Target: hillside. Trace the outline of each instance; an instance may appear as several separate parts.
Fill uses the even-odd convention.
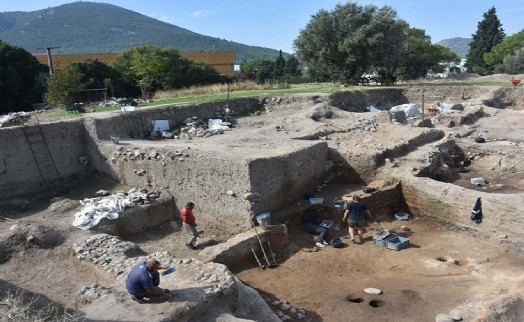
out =
[[[257,58],[268,58],[273,59],[278,56],[278,50],[267,48],[247,45],[199,34],[183,28],[163,22],[117,6],[109,4],[90,2],[76,2],[31,12],[6,12],[0,13],[0,39],[23,48],[33,53],[44,47],[60,47],[53,52],[65,54],[108,53],[120,52],[138,45],[150,44],[160,47],[176,48],[181,51],[232,51],[236,52],[238,63]]]
[[[437,43],[438,44],[447,47],[453,52],[455,53],[462,58],[466,58],[467,55],[469,51],[469,43],[472,39],[471,38],[467,38],[455,37],[456,38],[445,39]]]

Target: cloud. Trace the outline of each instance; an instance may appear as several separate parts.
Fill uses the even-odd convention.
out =
[[[191,15],[191,16],[199,18],[203,18],[205,17],[212,16],[216,15],[216,12],[211,10],[197,10],[199,11],[194,11]]]

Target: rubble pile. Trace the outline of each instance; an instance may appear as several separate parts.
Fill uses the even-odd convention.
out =
[[[0,127],[7,127],[23,125],[25,123],[31,118],[32,114],[31,112],[17,112],[15,113],[9,113],[8,115],[0,116]]]
[[[198,260],[192,259],[178,259],[169,254],[167,251],[153,253],[142,256],[136,256],[144,253],[139,246],[132,242],[127,241],[123,241],[116,237],[111,235],[102,233],[94,235],[86,239],[84,243],[80,244],[73,244],[73,249],[76,255],[77,259],[99,266],[109,274],[118,279],[124,279],[133,265],[141,261],[147,261],[154,258],[164,265],[169,266],[179,266],[178,273],[183,274],[187,273],[203,290],[204,294],[211,295],[227,294],[231,289],[234,283],[238,281],[225,265],[214,263],[204,263]]]

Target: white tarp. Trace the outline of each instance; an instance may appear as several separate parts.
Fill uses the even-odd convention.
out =
[[[403,104],[395,106],[390,109],[391,112],[394,112],[403,111],[408,119],[410,118],[414,118],[422,116],[418,108],[418,105],[413,103],[409,103],[407,104]]]
[[[16,112],[14,113],[10,113],[7,115],[0,115],[0,127],[3,127],[5,123],[6,124],[7,124],[13,120],[18,119],[19,117],[23,118],[27,118],[31,116],[33,114],[30,112]]]
[[[97,225],[101,219],[106,218],[113,220],[117,219],[119,217],[119,213],[123,212],[125,208],[133,207],[136,205],[123,194],[121,195],[112,195],[99,198],[87,198],[80,202],[84,207],[78,212],[74,216],[73,226],[85,230],[87,230]]]
[[[369,112],[380,112],[382,111],[376,108],[377,107],[370,105],[372,106],[368,106],[367,109]]]
[[[229,131],[232,129],[228,126],[224,125],[222,125],[223,121],[220,119],[209,119],[208,122],[208,128],[212,130],[225,131]]]

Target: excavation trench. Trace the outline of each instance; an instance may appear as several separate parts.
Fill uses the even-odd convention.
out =
[[[114,257],[124,258],[120,266],[125,267],[142,254],[154,254],[165,260],[171,258],[195,258],[207,264],[223,263],[242,281],[267,297],[256,305],[267,318],[279,310],[269,302],[288,298],[291,304],[304,310],[309,322],[345,316],[350,305],[356,317],[372,317],[385,309],[406,320],[418,315],[423,321],[434,317],[441,307],[428,303],[431,278],[454,275],[460,282],[436,287],[436,299],[450,308],[471,296],[460,285],[473,285],[470,273],[483,263],[474,250],[457,248],[452,241],[457,238],[466,244],[472,242],[466,237],[451,236],[459,230],[487,237],[495,229],[508,236],[502,242],[518,249],[524,244],[519,218],[509,221],[524,205],[516,192],[520,191],[520,163],[510,156],[518,153],[518,146],[500,141],[474,145],[465,133],[452,139],[447,135],[446,122],[473,122],[483,115],[476,110],[435,118],[434,129],[397,123],[386,110],[393,105],[417,101],[418,89],[393,89],[328,95],[302,95],[282,98],[250,99],[233,102],[232,132],[205,137],[147,140],[135,138],[130,125],[148,124],[153,120],[169,120],[171,124],[179,124],[187,119],[218,118],[224,106],[218,103],[142,111],[126,114],[114,113],[57,123],[36,124],[0,130],[0,140],[4,143],[1,191],[3,209],[18,209],[31,206],[31,195],[58,188],[73,191],[94,178],[111,178],[118,187],[140,187],[157,192],[160,197],[153,202],[124,211],[117,220],[104,219],[83,238],[94,243],[92,234],[96,234],[100,249],[115,249]],[[357,245],[347,239],[348,229],[341,220],[343,210],[330,202],[341,198],[348,201],[358,193],[375,218],[367,223],[364,243]],[[318,252],[312,250],[316,236],[306,233],[301,216],[310,209],[319,212],[322,219],[334,221],[329,238],[341,237],[346,247],[339,249],[328,247]],[[210,276],[225,276],[222,284],[206,279],[206,299],[212,303],[237,300],[246,294],[221,268],[208,266]],[[204,230],[198,252],[184,248],[186,236],[181,229],[180,209],[188,201],[195,202],[198,225]],[[380,229],[387,229],[411,240],[408,248],[396,251],[374,245],[371,236]],[[109,272],[121,286],[122,270],[83,253],[88,242],[73,247],[76,253],[73,259]],[[477,197],[482,197],[485,214],[493,215],[480,226],[470,220],[471,209]],[[2,266],[18,260],[19,245],[5,243],[0,253],[4,258]],[[253,226],[256,214],[271,212],[271,221],[267,231]],[[168,287],[176,288],[189,299],[199,286],[178,281]],[[71,227],[58,231],[56,242],[52,232],[41,235],[51,239],[52,247],[70,246],[71,241],[59,235]],[[367,287],[385,287],[386,292],[376,298],[366,297],[361,291]],[[73,214],[76,209],[72,207],[62,211],[48,211],[40,220]],[[198,273],[206,264],[183,263],[189,281],[191,272]],[[483,174],[489,186],[472,186],[466,181]],[[302,197],[311,193],[325,201],[317,207]],[[3,238],[25,242],[32,231],[21,231],[18,240],[8,233]],[[502,253],[494,246],[480,241],[489,256]],[[300,288],[300,283],[316,280],[325,275],[325,282]],[[181,304],[168,313],[173,316],[184,315],[185,309]],[[205,303],[197,303],[194,312],[209,313]],[[397,221],[394,215],[401,212],[410,214],[408,221]],[[86,306],[87,317],[98,318],[96,310]],[[366,114],[369,104],[385,111]],[[31,165],[15,161],[23,158],[37,158]],[[435,258],[452,259],[461,265],[449,265]],[[473,89],[460,89],[462,96],[473,95]],[[274,269],[261,270],[253,252],[264,265]],[[46,144],[29,141],[39,134]],[[495,177],[486,176],[493,167],[498,171]],[[69,219],[60,217],[61,225],[67,228]],[[96,188],[78,198],[92,197]],[[84,236],[74,231],[75,243]],[[268,114],[249,115],[264,109]],[[129,256],[117,252],[123,246]],[[30,282],[23,281],[24,286],[31,290]],[[46,163],[44,153],[54,161]],[[413,290],[406,291],[406,285],[413,285]],[[454,295],[445,297],[450,288]],[[243,318],[257,316],[244,313]],[[30,247],[42,248],[37,242]],[[235,312],[234,304],[227,309]]]

